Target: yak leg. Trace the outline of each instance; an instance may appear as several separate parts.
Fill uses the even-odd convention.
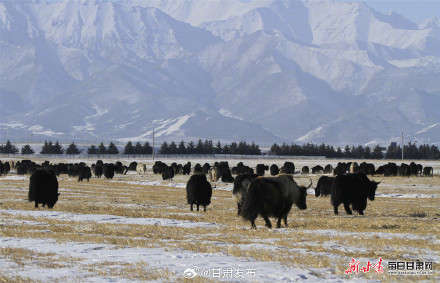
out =
[[[197,204],[197,211],[199,211],[199,204]]]
[[[204,212],[206,212],[206,206],[202,206],[204,207]]]
[[[38,204],[35,200],[35,209],[36,209],[40,208],[38,206]]]
[[[239,216],[242,210],[242,204],[240,203],[238,203],[238,214]]]
[[[282,218],[280,216],[277,221],[277,228],[281,228],[281,222]]]
[[[288,227],[287,220],[287,214],[284,218],[285,227]]]
[[[344,207],[347,213],[347,214],[352,215],[352,212],[349,206],[351,204],[347,203],[344,203]]]
[[[359,210],[359,215],[364,215],[363,210]]]
[[[257,228],[255,222],[255,220],[251,220],[251,229],[256,229]]]
[[[190,205],[190,210],[193,211],[193,204]]]
[[[263,217],[267,227],[269,228],[273,228],[272,227],[271,223],[268,217],[264,215]]]
[[[337,215],[338,215],[338,205],[334,205],[334,214]]]

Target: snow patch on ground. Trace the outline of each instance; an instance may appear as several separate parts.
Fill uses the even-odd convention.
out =
[[[218,227],[220,224],[179,220],[174,219],[156,218],[138,218],[119,216],[113,215],[87,214],[71,213],[55,211],[44,211],[6,210],[2,210],[0,213],[3,214],[19,215],[37,217],[45,217],[53,220],[87,222],[99,223],[116,224],[154,225],[187,228],[203,228]]]
[[[178,279],[186,272],[200,274],[205,273],[212,278],[213,272],[218,271],[220,275],[233,274],[229,277],[215,278],[224,281],[237,281],[241,278],[234,277],[238,271],[242,272],[242,280],[262,282],[287,282],[305,280],[312,282],[321,282],[322,280],[312,270],[287,267],[275,262],[258,262],[243,258],[231,256],[225,253],[198,253],[179,249],[175,251],[169,251],[162,248],[133,248],[104,244],[73,242],[60,243],[52,239],[36,239],[4,237],[0,240],[0,248],[20,248],[42,253],[51,252],[63,257],[67,256],[79,259],[79,261],[74,262],[71,268],[45,269],[37,273],[35,269],[26,265],[22,269],[6,258],[0,259],[0,265],[11,267],[4,270],[10,275],[18,275],[46,281],[50,279],[71,276],[77,278],[85,275],[80,266],[94,265],[101,263],[128,264],[148,262],[148,268],[159,269],[166,269],[175,273]]]

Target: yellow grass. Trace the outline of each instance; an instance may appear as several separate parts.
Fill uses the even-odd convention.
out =
[[[71,221],[11,213],[15,210],[34,211],[33,204],[26,201],[28,180],[9,180],[0,177],[0,237],[33,238],[55,239],[61,243],[80,242],[107,244],[122,247],[164,248],[170,251],[181,249],[204,253],[224,253],[232,256],[270,262],[278,262],[286,266],[307,269],[311,268],[319,276],[315,268],[328,269],[333,275],[348,279],[360,278],[388,281],[404,281],[411,279],[433,281],[439,277],[434,263],[434,275],[411,277],[388,275],[386,271],[382,274],[371,272],[365,274],[343,275],[351,258],[361,259],[361,266],[366,264],[365,259],[374,263],[381,257],[387,261],[413,261],[425,256],[438,257],[439,246],[440,192],[433,190],[427,192],[426,188],[439,188],[440,176],[430,178],[372,177],[377,181],[382,181],[377,193],[422,194],[435,194],[436,198],[391,198],[379,197],[369,202],[364,216],[347,216],[342,206],[339,207],[340,216],[334,216],[329,197],[316,198],[313,194],[307,197],[308,210],[300,211],[294,206],[288,218],[289,228],[267,230],[262,219],[257,219],[257,230],[251,230],[249,224],[237,216],[236,207],[230,191],[214,189],[212,202],[205,211],[190,213],[186,200],[185,188],[172,187],[172,183],[186,183],[188,176],[177,176],[173,182],[164,182],[159,186],[135,184],[142,181],[159,181],[161,177],[150,173],[143,175],[131,174],[123,176],[116,175],[113,181],[93,178],[88,182],[78,183],[76,179],[63,175],[59,177],[60,199],[52,211],[86,214],[101,214],[135,218],[158,218],[213,223],[209,228],[189,228],[152,225],[116,224]],[[44,254],[18,248],[0,248],[0,257],[21,265],[33,262],[41,268],[60,268],[73,266],[96,275],[139,281],[159,280],[166,281],[172,278],[187,282],[183,277],[167,270],[157,270],[150,268],[147,261],[136,264],[121,264],[118,268],[111,263],[95,266],[80,264],[81,259],[61,256],[50,253]],[[0,270],[0,282],[27,282],[31,279],[19,275],[12,277]],[[309,177],[294,176],[298,183],[308,185]],[[319,176],[311,176],[315,187]],[[36,225],[24,221],[34,221],[42,224]],[[225,186],[219,182],[217,186]]]

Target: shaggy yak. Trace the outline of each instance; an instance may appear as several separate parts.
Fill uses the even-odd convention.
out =
[[[251,221],[251,227],[256,230],[255,219],[260,215],[263,217],[268,228],[272,227],[271,223],[268,217],[273,217],[277,218],[277,228],[281,228],[281,219],[283,219],[286,227],[287,227],[287,216],[290,211],[293,204],[296,204],[299,209],[303,210],[307,208],[306,201],[307,189],[308,187],[302,186],[298,186],[294,180],[292,175],[279,175],[275,177],[260,177],[253,179],[249,185],[248,189],[243,201],[243,207],[241,213],[242,218],[245,220]]]
[[[367,203],[367,198],[372,201],[374,200],[377,187],[380,182],[370,181],[366,175],[362,173],[356,173],[354,174],[345,174],[336,176],[331,188],[331,202],[334,208],[334,213],[338,215],[338,207],[342,202],[347,213],[348,214],[352,215],[352,211],[350,208],[350,204],[352,205],[352,209],[359,212],[360,215],[363,215],[363,211],[366,209]]]
[[[197,207],[197,211],[199,211],[199,207],[201,204],[204,208],[204,211],[206,211],[206,206],[210,204],[211,200],[212,192],[212,188],[209,182],[208,182],[205,174],[193,174],[190,178],[186,185],[187,201],[190,205],[190,209],[192,212],[194,203]]]
[[[252,180],[260,176],[261,175],[253,174],[241,174],[236,177],[234,181],[232,194],[234,199],[237,203],[238,213],[239,216],[242,210],[243,200],[246,193],[249,185]]]
[[[58,199],[59,194],[58,191],[58,183],[57,178],[54,172],[47,170],[40,169],[33,173],[30,179],[28,197],[29,202],[35,201],[35,208],[38,208],[38,205],[41,203],[43,207],[47,204],[48,208],[52,209]]]
[[[318,181],[317,185],[315,189],[315,196],[318,197],[321,195],[322,196],[327,196],[331,194],[331,187],[335,177],[323,176],[321,176]]]

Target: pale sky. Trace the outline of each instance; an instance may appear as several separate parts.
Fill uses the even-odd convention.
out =
[[[435,16],[440,19],[440,0],[363,0],[367,5],[376,10],[384,14],[388,14],[389,11],[394,11],[409,19],[417,24],[420,24],[429,18]],[[344,1],[348,2],[359,1],[361,0],[335,0],[338,1]]]

